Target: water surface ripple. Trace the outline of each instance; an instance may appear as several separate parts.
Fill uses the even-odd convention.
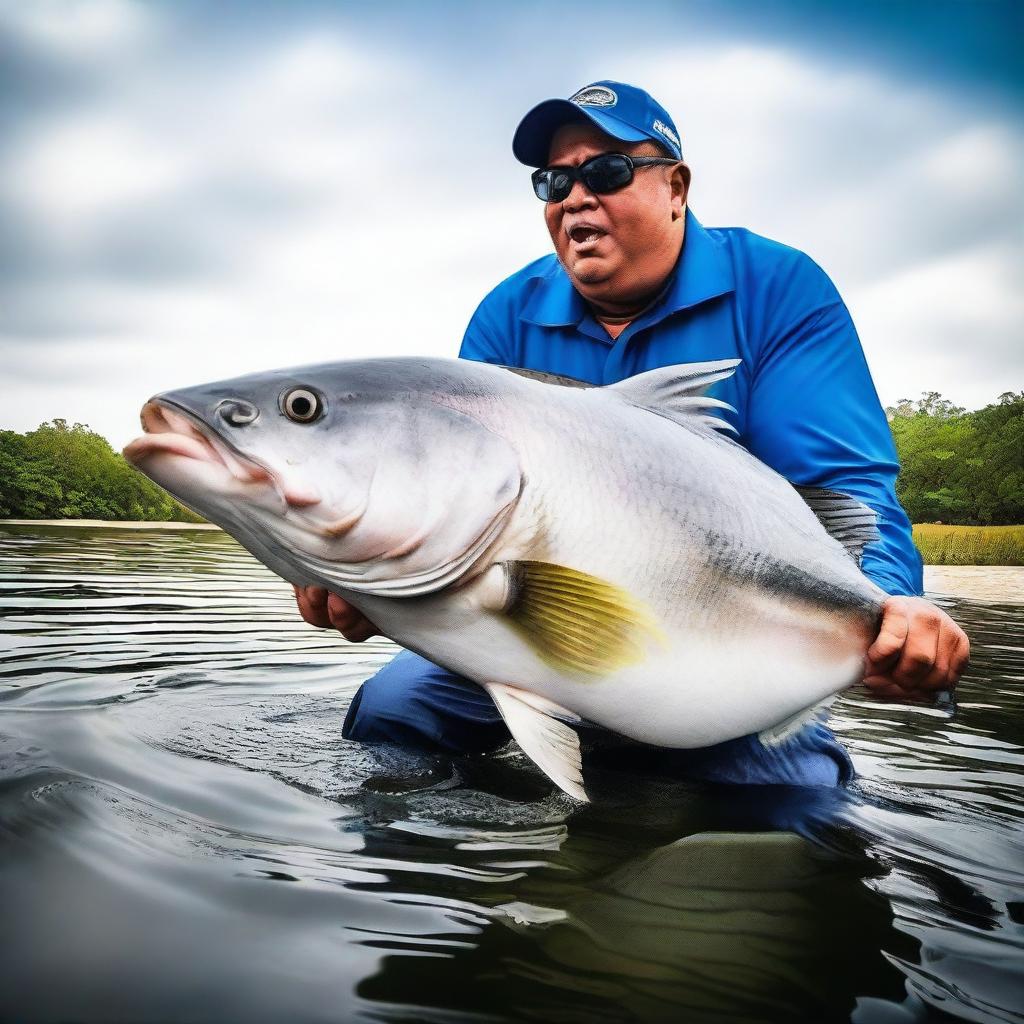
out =
[[[1011,593],[986,602],[943,600],[973,638],[974,658],[954,715],[884,704],[855,691],[840,700],[832,722],[852,753],[860,776],[852,794],[704,787],[618,769],[598,751],[587,755],[587,779],[597,799],[584,808],[563,797],[512,747],[494,756],[456,761],[350,745],[339,736],[344,712],[359,683],[395,650],[386,641],[355,645],[300,622],[288,588],[220,532],[3,526],[0,537],[0,1020],[21,1022],[664,1021],[1024,1021],[1024,604]]]

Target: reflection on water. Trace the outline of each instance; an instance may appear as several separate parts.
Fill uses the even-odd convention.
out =
[[[219,532],[0,527],[0,909],[0,1019],[35,1021],[827,1021],[1024,1020],[1024,719],[1024,606],[944,600],[971,635],[976,654],[954,718],[847,695],[832,717],[862,776],[854,795],[703,787],[588,765],[595,804],[575,806],[514,751],[454,763],[400,752],[372,752],[339,738],[344,711],[358,684],[394,650],[384,641],[354,646],[299,621],[288,589]]]

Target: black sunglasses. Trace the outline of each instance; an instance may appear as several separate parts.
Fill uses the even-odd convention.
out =
[[[618,153],[605,153],[591,158],[577,167],[550,167],[536,170],[531,177],[535,193],[540,200],[550,203],[561,202],[569,196],[577,180],[582,182],[592,193],[603,194],[624,187],[632,182],[635,168],[653,165],[667,165],[679,163],[676,159],[651,157],[632,157]]]

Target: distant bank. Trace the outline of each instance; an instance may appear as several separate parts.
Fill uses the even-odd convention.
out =
[[[1024,525],[979,527],[936,524],[918,524],[913,527],[914,540],[926,564],[937,566],[1024,566]],[[219,530],[217,526],[207,523],[191,523],[172,521],[132,521],[85,519],[0,519],[0,524],[134,529]]]
[[[1015,563],[1001,564],[965,564],[961,562],[950,562],[946,564],[926,564],[924,581],[926,593],[973,600],[1018,603],[1024,598],[1024,558]],[[79,536],[74,530],[119,530],[125,532],[136,530],[157,533],[164,531],[215,531],[223,533],[216,525],[205,523],[134,521],[117,521],[90,519],[0,519],[0,539],[6,526],[22,528],[29,527],[68,528],[68,536]],[[915,538],[921,546],[923,530],[924,543],[939,546],[944,537],[950,550],[945,553],[952,557],[963,558],[971,550],[969,542],[965,542],[962,536],[964,530],[990,530],[994,528],[965,528],[926,524],[915,528]],[[1017,531],[1019,548],[1024,548],[1024,526],[995,528],[1004,531]],[[997,548],[990,547],[989,554]]]
[[[0,519],[0,526],[7,525],[86,527],[137,529],[203,530],[222,530],[219,526],[208,523],[191,523],[175,521],[130,521],[87,519]]]

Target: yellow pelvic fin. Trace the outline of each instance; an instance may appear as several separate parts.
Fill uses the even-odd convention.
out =
[[[518,561],[508,563],[509,592],[506,613],[545,662],[558,670],[595,675],[603,675],[643,661],[652,642],[664,644],[665,638],[651,610],[620,587],[601,579],[567,567],[539,561]]]

